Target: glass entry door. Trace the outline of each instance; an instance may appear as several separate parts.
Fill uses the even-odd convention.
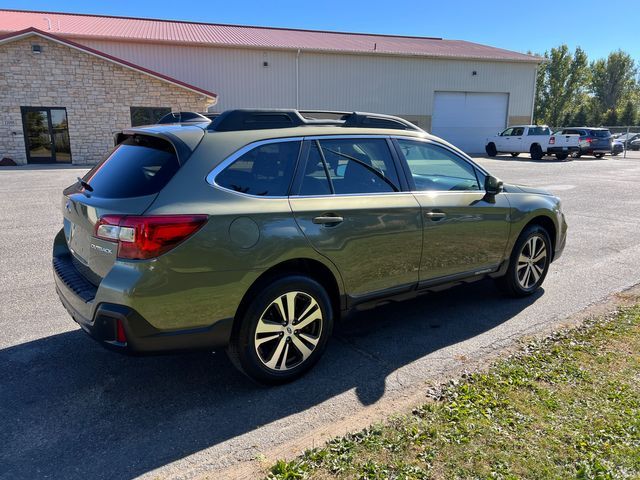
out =
[[[44,107],[21,107],[27,157],[28,163],[71,163],[71,155],[66,108]]]

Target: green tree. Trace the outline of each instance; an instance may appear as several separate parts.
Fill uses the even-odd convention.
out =
[[[586,126],[588,122],[589,116],[589,112],[587,106],[583,102],[575,114],[572,118],[571,122],[567,123],[576,126]]]
[[[637,116],[637,110],[636,106],[632,100],[628,100],[625,105],[619,120],[621,125],[635,125]]]
[[[539,67],[537,81],[536,107],[534,114],[536,121],[549,123],[554,126],[559,126],[573,115],[578,108],[576,99],[585,91],[589,75],[588,61],[586,53],[579,47],[572,54],[567,45],[564,44],[545,53],[544,57],[547,61]]]
[[[591,74],[591,89],[595,101],[595,105],[599,112],[608,112],[612,110],[616,110],[622,103],[626,99],[638,88],[636,77],[637,73],[637,69],[633,60],[630,55],[619,49],[618,51],[610,53],[607,59],[600,59],[592,62],[590,66]]]

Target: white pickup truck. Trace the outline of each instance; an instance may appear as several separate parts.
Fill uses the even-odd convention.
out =
[[[508,128],[499,134],[486,139],[485,148],[487,155],[493,157],[500,153],[509,153],[515,158],[521,153],[529,153],[534,160],[539,160],[545,155],[554,155],[560,160],[566,159],[571,153],[579,151],[579,135],[553,134],[548,126],[542,125],[517,125]]]

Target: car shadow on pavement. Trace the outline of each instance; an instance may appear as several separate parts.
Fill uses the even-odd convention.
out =
[[[319,364],[303,378],[291,384],[273,388],[259,387],[238,373],[222,352],[150,357],[127,357],[105,350],[79,330],[72,331],[0,350],[0,430],[3,440],[0,446],[0,478],[133,478],[194,453],[252,431],[260,426],[292,416],[354,389],[360,402],[368,406],[380,399],[389,385],[388,379],[404,366],[420,360],[419,365],[411,367],[411,381],[418,383],[444,359],[434,352],[478,336],[509,320],[541,296],[543,291],[524,299],[508,299],[499,295],[490,280],[355,314],[347,321],[336,326],[330,346]]]

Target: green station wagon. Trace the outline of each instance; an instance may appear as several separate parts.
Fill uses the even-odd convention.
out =
[[[263,383],[282,383],[298,377],[318,361],[330,337],[334,321],[349,311],[493,276],[499,287],[512,296],[527,296],[541,287],[550,265],[564,249],[567,228],[559,199],[544,191],[502,183],[453,146],[400,118],[376,114],[282,110],[231,110],[203,123],[159,125],[128,129],[116,135],[116,146],[110,155],[62,193],[63,227],[54,240],[53,261],[56,288],[60,299],[75,321],[102,345],[121,352],[141,354],[199,349],[226,348],[233,363],[251,378]]]

